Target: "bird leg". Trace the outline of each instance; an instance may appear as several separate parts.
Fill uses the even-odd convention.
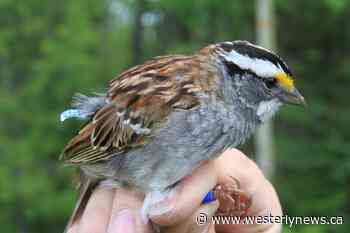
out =
[[[220,215],[241,216],[246,215],[248,210],[250,207],[252,202],[252,198],[247,196],[240,188],[240,182],[232,176],[231,178],[233,182],[229,184],[220,184],[216,185],[213,191],[214,193],[214,198],[219,201],[220,205],[218,209],[216,215]]]

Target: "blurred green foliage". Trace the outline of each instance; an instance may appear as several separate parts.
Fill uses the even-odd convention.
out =
[[[73,169],[64,169],[56,160],[65,143],[78,130],[79,122],[69,121],[63,124],[59,122],[59,113],[69,106],[71,96],[76,92],[88,93],[105,90],[109,79],[136,62],[167,53],[191,53],[211,42],[240,39],[254,41],[255,36],[254,1],[237,0],[233,1],[204,0],[200,1],[176,0],[111,0],[97,1],[89,0],[61,1],[49,0],[45,1],[33,0],[20,1],[0,0],[0,217],[1,232],[61,232],[72,209],[75,198]],[[297,77],[296,82],[309,102],[309,109],[305,111],[294,107],[284,108],[276,118],[275,135],[277,157],[277,171],[274,183],[284,208],[284,212],[289,215],[343,215],[347,219],[350,214],[350,127],[349,123],[350,111],[349,99],[350,75],[350,4],[348,0],[291,1],[275,0],[278,51],[289,63]],[[321,225],[315,226],[299,225],[292,228],[285,227],[284,232],[315,233],[346,232],[350,225]],[[141,23],[137,25],[137,14]]]

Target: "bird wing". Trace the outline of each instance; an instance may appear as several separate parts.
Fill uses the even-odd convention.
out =
[[[171,112],[177,109],[189,109],[198,105],[198,99],[195,93],[199,91],[198,83],[195,76],[199,74],[199,62],[192,57],[180,56],[169,56],[165,57],[158,57],[142,65],[137,66],[126,71],[110,82],[106,103],[103,107],[96,111],[92,118],[66,146],[63,151],[61,158],[66,162],[70,164],[81,164],[101,162],[107,160],[111,157],[122,153],[130,149],[147,144],[152,138],[152,133],[164,123]]]

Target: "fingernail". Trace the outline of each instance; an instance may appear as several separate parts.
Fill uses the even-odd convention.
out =
[[[122,210],[113,216],[108,227],[108,233],[136,233],[136,227],[135,218],[132,210],[128,209],[123,209],[125,210]]]
[[[155,205],[154,204],[151,208],[150,206],[149,215],[150,217],[154,217],[162,215],[171,215],[174,209],[174,204],[170,203],[159,203]]]
[[[163,215],[167,215],[171,213],[174,210],[175,206],[174,196],[173,195],[169,195],[160,201],[156,203],[152,203],[154,204],[150,206],[149,209],[148,213],[150,217],[158,216]]]

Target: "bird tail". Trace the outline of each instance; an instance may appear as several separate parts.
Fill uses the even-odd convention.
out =
[[[88,201],[89,200],[92,193],[99,183],[98,180],[87,177],[82,171],[80,174],[79,196],[79,197],[76,203],[73,213],[70,218],[68,223],[65,228],[64,233],[67,233],[69,228],[80,218],[84,211]]]

